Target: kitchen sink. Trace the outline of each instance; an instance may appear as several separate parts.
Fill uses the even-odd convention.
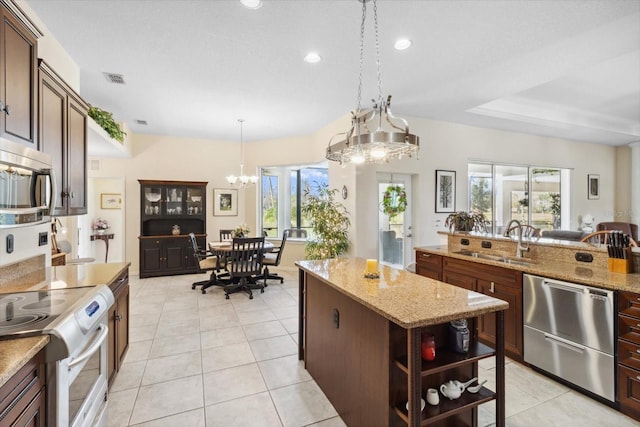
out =
[[[499,262],[507,264],[522,266],[530,266],[536,263],[532,262],[534,261],[520,259],[497,255],[487,254],[488,253],[478,252],[465,250],[461,250],[452,253],[456,254],[463,255],[471,257]]]

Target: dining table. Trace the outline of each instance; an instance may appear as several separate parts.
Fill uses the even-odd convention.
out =
[[[203,290],[211,286],[216,285],[226,286],[234,283],[233,279],[229,276],[227,272],[222,272],[225,268],[226,256],[233,251],[233,240],[224,240],[222,241],[214,241],[208,242],[209,251],[213,254],[217,256],[216,266],[216,270],[221,272],[221,274],[215,274],[215,282],[203,288]],[[270,252],[274,250],[275,246],[272,242],[264,241],[263,252]],[[255,276],[252,281],[255,282]]]

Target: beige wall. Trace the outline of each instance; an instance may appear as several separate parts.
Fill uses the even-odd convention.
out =
[[[612,220],[617,210],[627,211],[627,200],[638,193],[638,187],[625,184],[631,181],[630,172],[637,174],[638,168],[627,165],[624,148],[619,151],[612,147],[493,130],[416,118],[411,118],[411,130],[421,137],[420,159],[396,161],[385,165],[343,168],[333,162],[330,166],[330,184],[333,189],[347,185],[349,196],[345,203],[352,216],[352,255],[372,257],[377,254],[377,215],[370,214],[377,211],[376,171],[413,174],[414,203],[412,207],[414,222],[414,246],[440,242],[437,236],[446,214],[434,214],[434,182],[436,169],[456,170],[457,174],[456,208],[467,209],[466,167],[469,159],[568,168],[572,168],[572,185],[571,228],[578,228],[578,216],[589,213],[599,221]],[[239,190],[239,217],[212,217],[212,188],[227,188],[225,176],[239,171],[239,145],[235,142],[129,134],[126,144],[133,149],[131,158],[102,158],[98,169],[89,171],[89,177],[124,177],[125,250],[124,259],[132,262],[132,274],[138,270],[139,196],[138,179],[165,179],[207,181],[207,229],[210,236],[217,236],[218,229],[232,227],[244,222],[256,228],[257,194],[255,189]],[[318,162],[324,159],[324,152],[331,136],[346,129],[350,118],[346,114],[311,135],[246,144],[246,172],[255,172],[257,167]],[[78,67],[26,3],[18,0],[20,6],[46,35],[39,40],[39,53],[68,84],[82,94]],[[601,200],[587,200],[587,174],[601,174]],[[640,157],[640,147],[632,151],[635,158]],[[632,200],[633,209],[637,210],[638,201]],[[632,217],[640,215],[632,211]],[[89,194],[94,198],[100,194]]]
[[[434,214],[435,169],[457,170],[456,209],[467,209],[466,169],[469,159],[568,168],[572,168],[572,207],[571,228],[579,227],[579,215],[591,213],[597,222],[613,219],[616,195],[615,182],[616,149],[608,146],[581,143],[474,127],[417,118],[411,118],[412,131],[421,137],[420,158],[396,161],[383,165],[341,167],[334,163],[330,163],[330,184],[333,189],[347,185],[350,197],[344,202],[352,216],[352,255],[374,257],[377,253],[377,214],[377,201],[376,172],[414,174],[414,194],[413,213],[414,245],[426,245],[440,242],[436,231],[440,231],[446,214]],[[239,170],[239,147],[237,141],[232,142],[131,134],[132,157],[125,159],[100,159],[100,170],[89,171],[91,177],[125,177],[126,240],[125,259],[131,261],[133,273],[138,269],[139,201],[139,179],[186,180],[207,181],[207,232],[215,239],[220,228],[232,228],[241,223],[247,223],[252,230],[256,230],[258,201],[255,187],[239,191],[239,215],[235,217],[213,217],[212,188],[229,188],[224,177]],[[348,122],[345,116],[313,135],[245,144],[246,171],[254,174],[259,166],[288,165],[322,161],[329,135],[344,130]],[[598,173],[601,177],[601,200],[587,200],[586,180],[589,173]],[[300,256],[303,252],[302,245],[290,245],[289,250]],[[287,256],[285,260],[288,265],[292,260]]]

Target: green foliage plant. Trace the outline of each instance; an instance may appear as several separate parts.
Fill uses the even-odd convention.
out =
[[[112,113],[108,112],[97,107],[91,106],[89,110],[88,115],[101,127],[105,130],[110,137],[122,143],[126,134],[122,129],[118,123],[113,119]]]
[[[336,257],[347,252],[349,247],[348,230],[350,225],[349,214],[345,207],[336,200],[337,189],[329,189],[327,185],[316,184],[316,191],[312,192],[310,187],[306,187],[304,191],[304,201],[301,208],[302,212],[310,219],[313,234],[311,239],[307,240],[305,247],[305,253],[306,259],[316,260]]]
[[[449,228],[450,231],[480,231],[487,232],[487,222],[483,214],[478,212],[472,211],[473,212],[458,211],[450,214],[446,219],[444,225]]]

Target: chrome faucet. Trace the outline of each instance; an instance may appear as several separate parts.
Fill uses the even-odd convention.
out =
[[[528,252],[529,250],[529,244],[523,247],[522,237],[523,239],[523,231],[522,224],[518,220],[512,219],[507,225],[505,231],[504,236],[509,238],[509,230],[512,224],[516,224],[518,232],[518,238],[516,256],[518,258],[522,258],[523,254],[523,251]]]

